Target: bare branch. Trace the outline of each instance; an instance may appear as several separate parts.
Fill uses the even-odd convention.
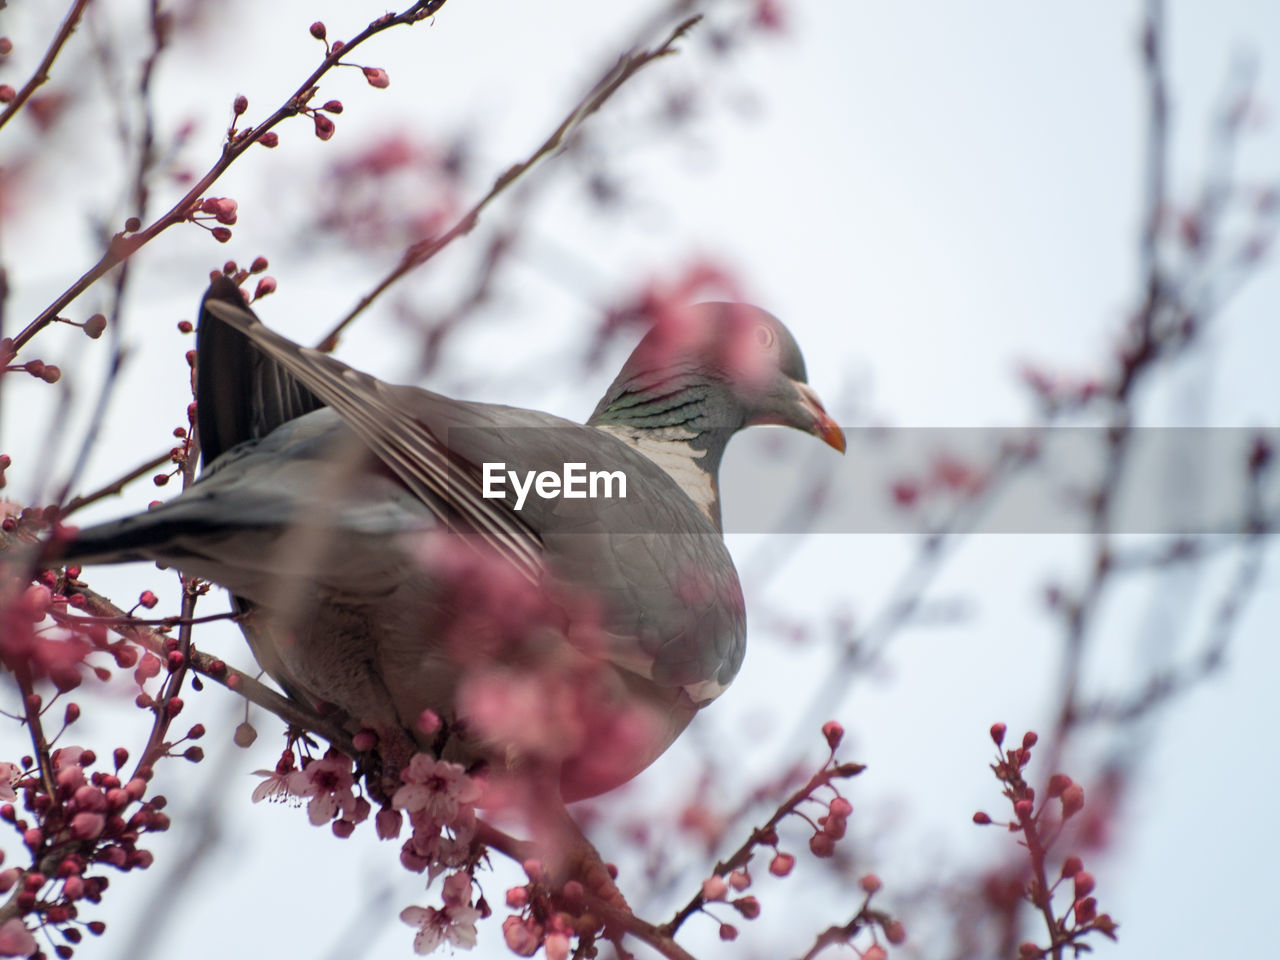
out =
[[[702,18],[697,14],[685,20],[672,31],[664,42],[649,50],[634,50],[622,56],[573,107],[547,139],[524,160],[515,164],[499,175],[487,193],[442,234],[413,244],[403,254],[399,263],[336,324],[319,342],[318,349],[330,351],[335,347],[342,332],[381,294],[408,273],[426,263],[458,238],[469,234],[477,224],[483,210],[523,176],[542,159],[560,149],[570,135],[590,116],[600,109],[623,84],[648,64],[677,52],[674,44]]]
[[[155,469],[171,461],[171,453],[167,451],[138,466],[100,488],[90,493],[72,498],[61,511],[61,516],[65,517],[84,507],[107,497],[121,493],[125,486]]]
[[[74,0],[72,6],[35,71],[14,98],[0,114],[0,129],[19,112],[39,86],[47,82],[52,65],[78,24],[90,0]]]
[[[224,143],[221,156],[206,173],[197,180],[184,196],[151,224],[131,234],[118,233],[112,239],[102,257],[23,329],[13,340],[13,349],[17,351],[57,317],[58,313],[81,295],[100,278],[168,228],[186,221],[193,205],[245,151],[283,120],[297,115],[316,92],[319,80],[353,49],[377,34],[397,25],[412,25],[433,14],[443,6],[446,0],[420,0],[399,14],[389,14],[373,22],[350,41],[330,52],[316,69],[275,112],[255,127],[238,132]]]

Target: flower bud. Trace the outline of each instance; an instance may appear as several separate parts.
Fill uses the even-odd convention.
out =
[[[820,832],[815,834],[810,838],[809,846],[812,853],[819,858],[830,858],[834,853],[835,845],[835,841],[830,835]]]
[[[93,339],[98,339],[106,329],[107,321],[103,314],[98,313],[90,317],[85,323],[83,328],[87,336]]]
[[[1084,807],[1084,794],[1083,787],[1074,782],[1063,791],[1061,798],[1064,819],[1069,818]]]
[[[794,855],[778,852],[771,861],[769,867],[769,872],[776,876],[783,877],[788,875],[792,871],[795,861]]]
[[[705,900],[712,901],[716,901],[723,900],[727,894],[728,886],[724,880],[718,876],[713,876],[706,879],[702,882],[701,889],[702,895]]]

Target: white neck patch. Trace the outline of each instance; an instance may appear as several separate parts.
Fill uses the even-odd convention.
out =
[[[678,426],[643,430],[620,424],[600,424],[597,428],[621,440],[644,455],[667,473],[706,517],[719,527],[718,494],[712,475],[696,462],[707,454],[705,450],[696,450],[688,442],[698,434]]]

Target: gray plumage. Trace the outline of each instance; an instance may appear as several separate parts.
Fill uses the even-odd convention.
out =
[[[197,420],[207,467],[187,492],[144,514],[82,530],[66,550],[67,563],[158,561],[225,586],[249,616],[243,625],[258,662],[294,697],[337,705],[354,725],[373,727],[384,744],[413,733],[422,709],[432,708],[450,724],[446,755],[510,765],[521,762],[511,744],[487,742],[460,716],[456,690],[475,665],[442,640],[466,613],[454,584],[423,556],[423,543],[448,533],[450,550],[476,551],[536,588],[588,599],[598,651],[576,642],[571,603],[553,640],[544,639],[530,665],[604,659],[607,675],[591,692],[608,709],[638,710],[646,735],[625,746],[625,756],[601,765],[592,737],[560,758],[565,799],[594,795],[627,780],[664,751],[700,707],[718,695],[736,675],[746,647],[743,595],[720,532],[716,475],[724,445],[734,431],[752,423],[784,423],[810,431],[842,450],[844,439],[804,383],[804,363],[790,334],[768,313],[740,305],[702,305],[689,318],[711,332],[675,349],[653,333],[642,341],[585,426],[539,411],[460,401],[418,388],[391,386],[273,333],[256,320],[229,279],[214,281],[202,307],[197,359]],[[481,497],[483,463],[501,461],[511,471],[560,471],[566,462],[627,475],[628,497],[607,499],[528,498],[519,512],[509,484],[503,501]],[[746,334],[748,365],[725,337]]]

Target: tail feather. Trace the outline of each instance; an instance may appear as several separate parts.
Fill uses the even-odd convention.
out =
[[[208,304],[221,301],[247,311],[243,294],[231,278],[220,276],[211,283],[202,303],[197,341],[196,368],[197,421],[204,465],[209,465],[226,451],[248,440],[261,439],[283,424],[325,405],[296,378],[252,343],[250,339],[210,311]]]

